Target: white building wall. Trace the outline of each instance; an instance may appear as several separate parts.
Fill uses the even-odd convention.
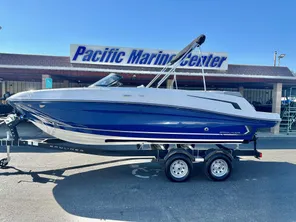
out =
[[[2,84],[5,84],[5,88],[7,92],[8,91],[12,94],[13,94],[24,91],[33,90],[37,90],[42,88],[42,86],[41,82],[37,82],[15,81],[6,81]]]
[[[24,91],[33,90],[37,90],[42,89],[42,84],[41,82],[23,81],[5,81],[1,84],[1,88],[2,88],[2,84],[6,87],[4,89],[5,91],[9,91],[12,95],[13,94]],[[75,83],[69,82],[69,87],[86,87],[90,85],[91,84],[81,83]],[[54,80],[53,84],[53,88],[63,88],[64,86],[64,82],[55,82]]]
[[[257,102],[261,104],[268,104],[268,101],[270,105],[272,102],[272,89],[244,89],[244,96],[250,103]]]

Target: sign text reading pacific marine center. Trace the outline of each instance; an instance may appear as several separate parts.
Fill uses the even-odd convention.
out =
[[[148,49],[143,49],[127,48],[119,47],[99,46],[77,45],[71,45],[70,50],[70,57],[71,63],[97,64],[100,65],[119,65],[132,66],[155,67],[162,67],[168,63],[179,52],[175,51],[162,50]],[[203,63],[204,69],[212,69],[227,70],[228,66],[228,57],[226,53],[202,53],[202,57],[196,52],[192,52],[181,62],[180,66],[183,68],[200,69]]]

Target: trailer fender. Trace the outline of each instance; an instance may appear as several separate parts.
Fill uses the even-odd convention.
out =
[[[226,151],[214,149],[209,149],[207,152],[206,156],[204,158],[204,162],[207,162],[208,159],[212,157],[212,156],[217,154],[219,153],[223,154],[228,158],[230,162],[232,162],[234,158],[231,154],[231,153]]]
[[[164,158],[164,161],[168,161],[166,160],[171,157],[173,155],[178,154],[176,153],[180,154],[183,154],[187,156],[188,156],[188,158],[192,161],[196,160],[195,159],[195,158],[191,153],[184,149],[183,149],[173,148],[175,149],[171,149]]]

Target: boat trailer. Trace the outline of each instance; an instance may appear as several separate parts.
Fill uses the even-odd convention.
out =
[[[165,144],[151,144],[149,150],[143,149],[144,144],[138,144],[136,150],[104,150],[95,146],[86,146],[74,144],[72,145],[63,141],[53,138],[41,140],[24,140],[20,138],[17,129],[17,125],[24,120],[14,115],[9,115],[4,121],[8,128],[7,137],[3,139],[0,139],[1,146],[6,146],[7,153],[7,157],[0,160],[0,168],[6,168],[11,159],[10,154],[11,147],[21,146],[30,148],[31,147],[36,147],[55,150],[59,150],[65,152],[71,152],[107,156],[121,156],[154,157],[158,161],[164,163],[164,170],[168,179],[175,182],[183,182],[190,178],[193,168],[193,164],[197,162],[204,162],[204,172],[208,178],[214,181],[224,181],[231,175],[233,166],[233,161],[238,159],[242,156],[253,156],[258,159],[262,157],[262,153],[257,150],[257,140],[256,136],[251,142],[254,144],[253,149],[248,149],[240,150],[238,143],[236,148],[229,148],[221,144],[215,144],[217,148],[204,149],[206,148],[199,148],[195,145],[191,144],[177,144],[173,148]]]

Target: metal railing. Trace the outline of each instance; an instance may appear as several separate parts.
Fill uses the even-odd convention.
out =
[[[291,87],[289,90],[289,93],[286,107],[284,109],[281,114],[282,122],[281,120],[280,126],[280,130],[283,132],[287,132],[285,133],[289,134],[293,132],[296,132],[296,102],[295,102],[291,99],[295,97],[295,95],[293,95],[293,89],[296,89],[295,87]]]

